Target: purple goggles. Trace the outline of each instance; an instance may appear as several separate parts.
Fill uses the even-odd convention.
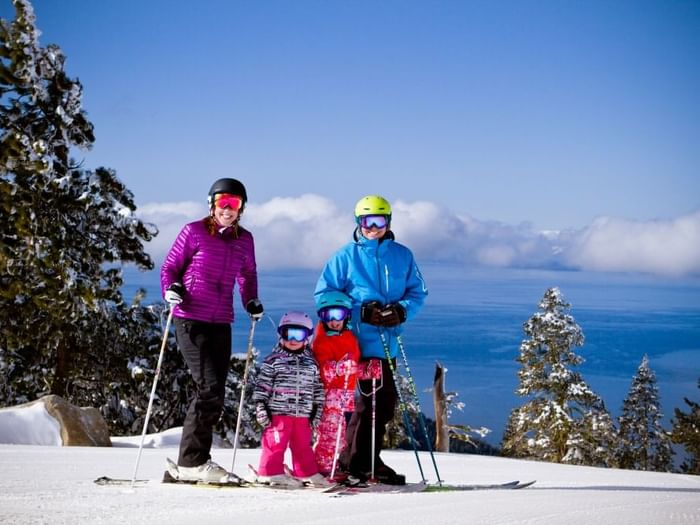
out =
[[[388,226],[389,221],[387,215],[366,215],[358,218],[358,223],[362,228],[366,229],[370,229],[375,226],[378,229],[382,229]]]
[[[305,327],[295,326],[282,326],[279,331],[280,336],[285,340],[290,341],[303,342],[307,340],[311,334],[311,330]]]
[[[347,308],[341,307],[327,307],[320,310],[319,315],[320,319],[324,322],[336,321],[340,321],[344,320],[349,316],[350,312]]]

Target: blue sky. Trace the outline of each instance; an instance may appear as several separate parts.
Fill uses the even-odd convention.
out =
[[[630,270],[673,275],[700,274],[700,223],[700,3],[687,1],[515,1],[511,2],[441,1],[125,1],[113,2],[35,0],[34,4],[42,45],[57,43],[67,55],[67,73],[84,83],[84,107],[96,129],[96,146],[84,156],[86,167],[111,166],[134,193],[145,217],[162,227],[158,256],[185,220],[202,214],[208,185],[217,177],[234,176],[247,184],[251,202],[245,218],[257,237],[278,240],[301,231],[314,253],[294,265],[317,265],[350,234],[354,201],[366,193],[381,193],[399,206],[394,228],[426,255],[440,252],[449,259],[501,266],[534,265],[601,270]],[[273,266],[279,247],[262,241],[263,259]],[[14,16],[9,0],[1,0],[0,16]]]

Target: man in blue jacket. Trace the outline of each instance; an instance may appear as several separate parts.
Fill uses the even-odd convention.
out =
[[[372,447],[372,403],[371,399],[372,379],[362,380],[357,383],[362,392],[348,426],[346,437],[347,444],[340,458],[341,467],[360,481],[368,480],[372,469],[372,450],[374,449],[374,474],[377,481],[390,484],[405,484],[405,478],[383,463],[379,456],[384,438],[386,426],[393,418],[397,400],[397,394],[387,353],[395,365],[398,352],[397,336],[401,334],[403,323],[416,315],[427,295],[427,288],[410,249],[395,241],[391,229],[391,205],[382,196],[370,195],[359,200],[355,208],[356,228],[353,240],[335,253],[326,264],[317,284],[315,292],[316,297],[332,290],[345,292],[353,301],[353,329],[358,339],[361,351],[361,361],[379,360],[381,364],[381,386],[376,393],[376,426],[374,447]]]

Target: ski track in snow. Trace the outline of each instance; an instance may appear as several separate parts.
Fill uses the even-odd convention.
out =
[[[623,525],[700,524],[700,477],[675,474],[652,473],[570,466],[472,455],[435,454],[441,476],[447,483],[485,483],[537,479],[535,486],[522,490],[411,494],[364,494],[335,497],[315,491],[276,490],[263,488],[224,489],[160,484],[166,457],[176,458],[177,448],[148,448],[143,451],[138,478],[150,480],[147,484],[131,491],[129,486],[98,486],[92,481],[101,476],[132,479],[138,448],[126,447],[103,448],[0,445],[0,522],[16,524],[192,524],[270,523],[331,525],[349,523],[443,524],[540,525],[559,523],[570,525]],[[388,463],[408,475],[409,481],[420,481],[413,452],[389,451],[382,454]],[[257,465],[260,450],[238,450],[236,472],[245,475],[247,463]],[[229,468],[233,453],[226,449],[214,449],[212,459]],[[426,478],[435,479],[429,454],[420,453]]]

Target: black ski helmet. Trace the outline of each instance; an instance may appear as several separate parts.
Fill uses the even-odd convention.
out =
[[[242,211],[247,201],[247,193],[244,185],[238,180],[231,178],[222,178],[215,181],[210,188],[208,196],[208,204],[211,209],[214,204],[213,198],[215,194],[226,193],[239,196],[243,199],[241,210]]]

